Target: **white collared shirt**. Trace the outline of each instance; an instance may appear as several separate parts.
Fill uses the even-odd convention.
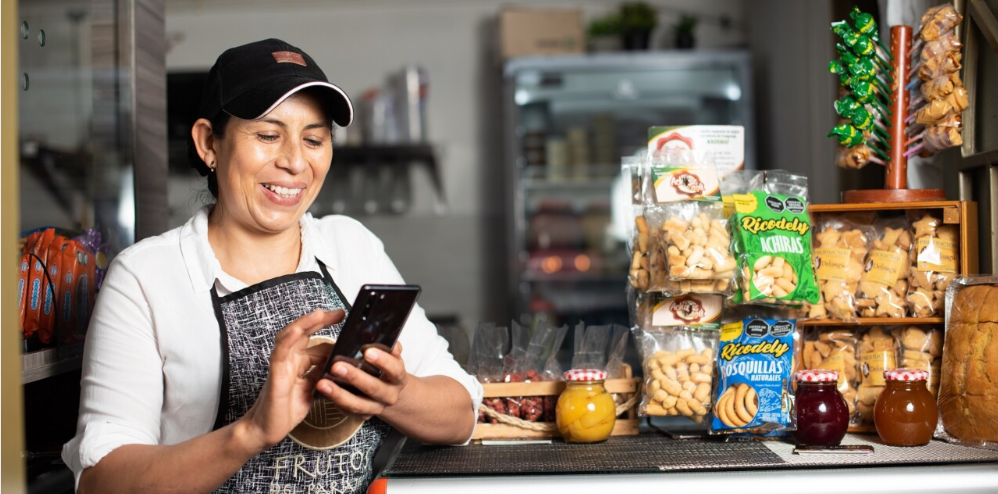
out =
[[[219,326],[209,293],[214,283],[220,296],[245,288],[246,284],[223,272],[208,242],[208,208],[197,212],[184,226],[144,240],[124,250],[112,262],[95,305],[84,350],[80,409],[76,436],[63,447],[62,458],[74,473],[78,484],[81,471],[92,466],[114,449],[125,444],[176,444],[212,430],[218,406],[222,372]],[[349,303],[353,301],[363,283],[398,284],[405,282],[385,252],[381,241],[357,221],[340,215],[316,219],[307,213],[302,219],[302,250],[297,272],[319,270],[315,258],[321,260]],[[447,344],[419,306],[413,309],[399,338],[407,371],[416,376],[444,375],[453,378],[467,389],[475,410],[482,401],[482,388],[476,379],[466,373],[447,350]]]

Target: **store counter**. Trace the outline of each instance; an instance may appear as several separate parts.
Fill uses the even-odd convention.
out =
[[[723,442],[715,438],[676,440],[652,433],[632,437],[618,436],[596,445],[574,445],[555,440],[550,444],[498,446],[437,447],[409,444],[386,473],[390,493],[497,492],[501,489],[571,489],[571,493],[586,492],[612,493],[624,488],[628,492],[667,488],[672,492],[802,493],[975,492],[998,493],[998,451],[970,448],[934,441],[925,447],[903,448],[882,445],[876,436],[848,435],[842,444],[873,444],[874,454],[793,455],[793,445],[782,442]]]

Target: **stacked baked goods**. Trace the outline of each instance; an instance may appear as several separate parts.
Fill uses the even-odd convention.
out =
[[[983,441],[998,442],[998,363],[998,284],[984,284],[962,287],[953,286],[942,364],[939,404],[942,425],[946,433],[958,440],[974,442]]]

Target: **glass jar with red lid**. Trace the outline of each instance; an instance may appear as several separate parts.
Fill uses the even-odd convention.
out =
[[[849,417],[849,412],[847,404],[837,387],[839,373],[835,371],[815,369],[813,370],[803,370],[796,373],[797,388],[795,400],[796,429],[794,436],[798,444],[826,446],[839,444],[847,432]]]
[[[927,387],[928,372],[921,369],[899,368],[884,372],[886,386],[877,399],[874,410],[874,421],[878,435],[885,444],[895,446],[919,446],[927,444],[931,439],[937,424],[938,414],[937,404]]]
[[[575,443],[592,443],[604,441],[611,435],[616,421],[616,404],[603,385],[608,371],[595,369],[574,369],[564,373],[566,387],[559,397],[556,408],[556,421],[559,431],[566,442]]]

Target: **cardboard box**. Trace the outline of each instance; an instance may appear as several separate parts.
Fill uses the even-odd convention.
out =
[[[688,126],[650,127],[649,131],[648,150],[653,153],[664,148],[675,148],[709,152],[713,154],[718,173],[721,178],[743,168],[745,163],[745,132],[743,126],[723,125],[694,125]]]
[[[585,45],[585,41],[582,24],[582,12],[576,9],[544,10],[510,8],[500,11],[500,54],[503,59],[528,55],[547,55],[583,53]]]

